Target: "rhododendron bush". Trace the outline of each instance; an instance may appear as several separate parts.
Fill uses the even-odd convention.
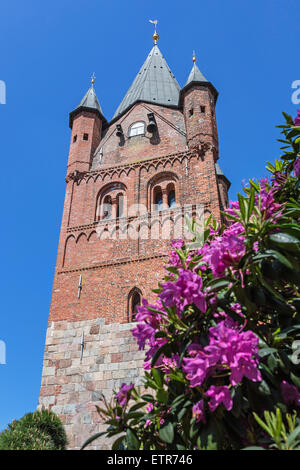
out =
[[[266,449],[300,449],[300,245],[300,123],[285,114],[286,122],[282,127],[283,154],[274,164],[268,163],[267,168],[271,174],[269,179],[250,181],[244,190],[223,214],[223,225],[218,225],[210,216],[202,228],[189,222],[196,243],[185,243],[183,239],[173,242],[172,251],[166,264],[166,276],[155,291],[157,298],[153,304],[144,299],[136,316],[137,323],[132,332],[140,349],[145,350],[145,385],[137,388],[132,384],[124,384],[115,396],[99,410],[109,428],[104,435],[115,438],[113,449],[133,449],[188,450],[261,448]],[[86,444],[101,435],[90,438]]]

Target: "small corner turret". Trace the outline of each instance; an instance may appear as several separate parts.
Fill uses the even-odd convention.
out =
[[[202,144],[207,144],[213,149],[215,161],[218,159],[218,140],[215,110],[215,105],[218,97],[218,93],[214,86],[203,75],[196,64],[196,58],[194,53],[193,58],[193,66],[185,85],[181,90],[180,95],[180,103],[183,109],[185,121],[187,137],[187,145],[190,150],[201,148]]]
[[[91,82],[91,86],[77,107],[69,114],[69,125],[72,130],[67,174],[69,174],[75,171],[89,171],[91,163],[91,158],[101,139],[102,127],[106,122],[94,88],[95,78],[93,74]]]

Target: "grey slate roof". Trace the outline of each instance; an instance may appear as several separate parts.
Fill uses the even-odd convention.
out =
[[[73,119],[80,111],[85,110],[92,110],[97,113],[98,113],[103,122],[107,122],[103,115],[102,110],[97,97],[96,94],[94,87],[92,85],[82,99],[79,104],[70,114],[69,121],[71,129],[72,127]]]
[[[140,101],[168,106],[178,106],[179,99],[180,87],[162,55],[157,45],[154,45],[146,60],[116,111],[112,119],[113,120],[118,117],[131,107],[135,102]]]
[[[184,86],[181,90],[180,97],[180,103],[182,106],[183,102],[183,96],[186,90],[191,87],[196,83],[200,84],[209,88],[213,94],[214,95],[215,103],[216,103],[218,96],[218,92],[211,82],[208,81],[200,71],[196,63],[194,63],[191,71],[187,80],[187,81]]]
[[[228,188],[232,185],[231,184],[227,177],[225,176],[218,163],[215,163],[216,173],[217,176],[219,177],[223,177],[225,180],[227,184]]]
[[[208,82],[206,78],[204,76],[200,71],[195,62],[188,78],[186,84],[185,82],[185,86],[193,82]]]
[[[76,109],[81,107],[93,109],[98,110],[103,115],[102,110],[97,97],[93,86],[91,86],[79,104]]]

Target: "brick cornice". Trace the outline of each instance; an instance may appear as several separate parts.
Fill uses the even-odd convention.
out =
[[[58,275],[63,274],[86,271],[91,270],[95,270],[108,267],[109,266],[121,265],[128,264],[134,264],[138,262],[141,262],[146,261],[152,259],[162,258],[166,258],[169,256],[166,254],[154,254],[150,256],[129,257],[125,258],[121,258],[117,260],[108,260],[103,262],[96,265],[90,266],[77,267],[77,268],[65,270],[61,270],[57,272]]]
[[[91,177],[95,177],[99,175],[108,175],[113,173],[117,170],[123,170],[135,168],[139,168],[143,166],[147,169],[147,164],[151,165],[150,164],[169,161],[174,161],[178,159],[182,161],[185,157],[189,159],[196,156],[200,156],[203,157],[204,153],[209,149],[205,144],[204,148],[198,148],[191,151],[178,152],[165,155],[153,158],[145,158],[145,159],[121,165],[116,165],[105,168],[99,170],[81,171],[74,171],[73,173],[69,173],[66,178],[66,182],[73,180],[78,183]]]

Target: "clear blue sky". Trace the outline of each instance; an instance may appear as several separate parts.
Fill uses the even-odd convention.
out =
[[[91,73],[96,72],[96,91],[106,118],[110,119],[152,46],[150,19],[159,19],[159,46],[180,85],[184,85],[192,65],[191,56],[195,48],[200,69],[219,91],[217,114],[220,142],[220,163],[224,172],[232,182],[231,199],[240,188],[241,181],[250,177],[265,175],[265,161],[279,156],[278,131],[274,126],[280,123],[282,109],[296,115],[297,106],[291,103],[291,83],[300,78],[299,61],[299,0],[187,0],[164,0],[156,3],[146,1],[54,0],[47,2],[35,0],[3,0],[1,4],[0,55],[0,79],[7,83],[7,105],[0,105],[0,133],[2,222],[1,239],[1,299],[0,338],[7,343],[7,365],[0,365],[1,382],[0,397],[0,430],[14,418],[36,408],[40,385],[43,353],[65,187],[65,176],[70,134],[67,115],[78,103],[89,87]]]

